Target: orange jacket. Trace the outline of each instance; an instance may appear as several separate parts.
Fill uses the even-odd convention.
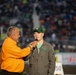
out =
[[[4,42],[2,46],[2,60],[1,69],[6,70],[10,72],[19,72],[19,73],[23,71],[24,69],[24,62],[23,57],[25,57],[30,54],[30,47],[25,47],[27,48],[22,49],[16,45],[17,43],[11,39],[12,38],[7,37]]]
[[[0,53],[0,70],[1,68],[1,61],[2,63],[1,56],[1,50]]]

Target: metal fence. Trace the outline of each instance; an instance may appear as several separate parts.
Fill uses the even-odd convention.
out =
[[[70,48],[75,48],[76,44],[76,40],[60,40],[56,39],[54,40],[50,38],[49,37],[47,41],[45,38],[46,41],[54,45],[62,45],[63,47],[68,46]],[[6,30],[4,33],[4,27],[2,25],[0,28],[0,46],[1,46],[6,36]],[[22,44],[25,44],[28,39],[30,43],[31,42],[33,39],[33,37],[31,37],[24,40],[24,37],[22,37],[21,41],[22,39]],[[32,40],[30,39],[32,38]],[[23,33],[22,32],[22,34],[23,34]],[[24,43],[24,41],[25,41],[25,42]]]

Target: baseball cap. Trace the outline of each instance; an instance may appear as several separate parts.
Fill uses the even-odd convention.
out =
[[[35,28],[33,32],[44,33],[46,30],[44,26],[40,26],[40,27]]]

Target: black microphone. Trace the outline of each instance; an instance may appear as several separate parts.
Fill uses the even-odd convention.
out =
[[[33,52],[35,50],[36,46],[32,49],[34,49]],[[39,41],[36,39],[34,39],[34,41]]]
[[[35,39],[35,41],[38,41],[38,39]]]

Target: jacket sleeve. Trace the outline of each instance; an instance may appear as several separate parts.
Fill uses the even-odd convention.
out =
[[[55,67],[55,59],[54,50],[52,46],[51,46],[49,50],[48,56],[49,62],[49,66],[48,75],[54,75]]]
[[[22,49],[16,45],[14,45],[10,44],[9,46],[9,44],[5,46],[3,50],[4,52],[5,53],[9,56],[15,58],[22,58],[30,54],[30,47],[27,47]]]

